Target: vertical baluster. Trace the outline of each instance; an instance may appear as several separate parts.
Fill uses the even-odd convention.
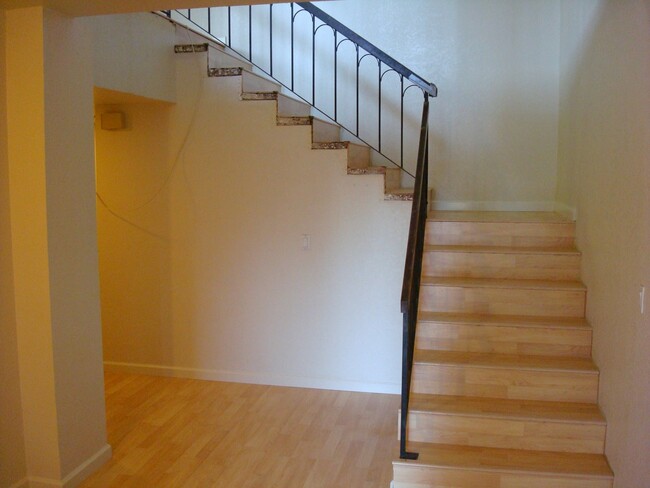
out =
[[[227,8],[228,35],[228,37],[227,41],[228,47],[232,47],[232,19],[231,8],[229,5]]]
[[[400,75],[401,96],[400,105],[400,166],[403,170],[404,166],[404,95],[405,97],[404,88],[404,79],[403,75]]]
[[[378,151],[381,152],[382,144],[382,77],[381,68],[382,64],[380,60],[378,60]]]
[[[291,46],[291,51],[290,55],[291,59],[291,90],[294,91],[294,27],[295,22],[294,9],[294,3],[292,2],[290,6],[291,22],[291,38],[290,42]]]
[[[248,30],[249,37],[249,58],[248,58],[251,63],[253,58],[252,47],[252,5],[249,5],[248,9],[249,31]]]
[[[187,9],[187,19],[190,20],[191,20],[191,9]]]
[[[211,20],[211,12],[212,8],[208,7],[207,9],[208,21],[208,33],[212,35]]]
[[[315,105],[316,81],[316,66],[315,62],[316,58],[316,17],[312,14],[312,105],[316,106]]]
[[[270,76],[273,76],[273,4],[270,4],[269,7],[269,72]]]
[[[338,102],[337,104],[338,96],[338,83],[337,85],[338,79],[337,73],[338,61],[338,44],[337,40],[338,32],[334,30],[334,120],[338,122]]]
[[[356,48],[356,131],[355,136],[359,137],[359,125],[360,127],[359,118],[359,95],[360,73],[360,66],[359,45],[355,44]]]

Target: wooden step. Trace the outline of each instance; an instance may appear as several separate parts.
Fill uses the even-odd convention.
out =
[[[552,316],[565,317],[584,317],[586,290],[583,284],[577,281],[488,279],[474,278],[443,278],[426,276],[421,279],[420,300],[420,310],[451,313],[464,313],[510,315]]]
[[[420,349],[491,353],[582,357],[587,358],[591,356],[592,330],[588,323],[582,318],[457,314],[426,312],[421,312],[419,316],[416,335],[416,347]]]
[[[436,211],[429,214],[426,229],[426,245],[490,246],[517,247],[554,247],[565,248],[574,246],[575,228],[575,223],[555,213],[535,212],[446,212]]]
[[[411,388],[413,392],[440,395],[465,395],[475,397],[583,403],[593,403],[597,402],[599,374],[591,359],[541,356],[512,355],[423,350],[417,349],[415,353]]]
[[[579,452],[603,454],[606,428],[605,420],[596,404],[584,404],[450,396],[413,394],[410,401],[407,438],[411,441],[472,446],[566,452]]]
[[[428,276],[465,277],[476,278],[532,279],[549,280],[577,280],[580,276],[580,254],[574,247],[560,248],[529,248],[497,246],[465,246],[443,245],[430,245],[425,247],[423,258],[423,273]]]
[[[419,459],[412,461],[397,459],[393,462],[394,472],[394,488],[611,488],[613,484],[613,474],[605,457],[597,454],[547,452],[446,445],[437,444],[409,443],[409,450],[419,452]]]

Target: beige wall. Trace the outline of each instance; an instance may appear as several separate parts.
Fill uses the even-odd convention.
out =
[[[341,152],[311,151],[308,127],[276,127],[274,102],[240,102],[238,78],[206,79],[204,55],[177,55],[177,105],[154,104],[99,106],[96,111],[122,110],[128,122],[127,131],[96,131],[98,191],[113,212],[100,205],[98,213],[105,357],[110,367],[227,380],[331,388],[397,392],[399,387],[401,317],[398,305],[410,204],[383,201],[383,179],[378,176],[347,176]],[[311,250],[302,251],[302,234],[311,234]]]
[[[9,216],[9,195],[7,146],[4,142],[0,147],[0,326],[0,398],[0,470],[0,487],[10,486],[26,477],[26,472],[22,414],[18,365],[13,278],[11,236]],[[7,141],[6,112],[5,43],[5,18],[4,11],[0,10],[0,82],[0,141]]]
[[[558,201],[577,209],[578,244],[583,253],[583,278],[589,289],[587,315],[594,328],[594,357],[601,370],[600,402],[608,421],[606,452],[616,475],[616,488],[638,488],[650,484],[650,464],[648,460],[650,429],[650,302],[646,292],[645,315],[640,314],[639,287],[650,284],[650,3],[642,0],[565,0],[562,5],[562,95],[561,102]]]
[[[110,456],[110,447],[106,443],[101,344],[94,193],[93,138],[92,122],[93,106],[90,32],[83,21],[70,19],[54,12],[32,8],[7,11],[6,16],[6,49],[7,151],[16,336],[16,350],[18,358],[27,473],[31,484],[42,486],[72,486]]]

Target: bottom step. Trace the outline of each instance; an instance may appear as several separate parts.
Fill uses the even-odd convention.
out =
[[[613,484],[613,474],[604,456],[596,454],[579,454],[469,447],[437,444],[409,443],[409,451],[420,453],[418,460],[410,461],[398,459],[393,462],[394,474],[394,488],[611,488]]]

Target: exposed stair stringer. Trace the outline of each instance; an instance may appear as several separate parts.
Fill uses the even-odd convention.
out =
[[[276,105],[276,122],[278,126],[311,126],[311,150],[340,151],[347,151],[347,174],[356,176],[369,175],[382,175],[384,179],[384,201],[413,201],[413,188],[402,188],[402,171],[396,167],[376,166],[372,164],[371,149],[364,144],[341,140],[341,127],[334,123],[320,119],[311,115],[311,108],[309,104],[282,93],[280,85],[269,79],[253,72],[250,64],[227,52],[225,47],[206,43],[177,44],[174,51],[178,54],[206,53],[208,60],[207,77],[241,77],[241,100],[249,102],[254,101],[274,101]],[[219,55],[225,57],[233,66],[210,67],[210,51],[211,47],[219,51]]]

